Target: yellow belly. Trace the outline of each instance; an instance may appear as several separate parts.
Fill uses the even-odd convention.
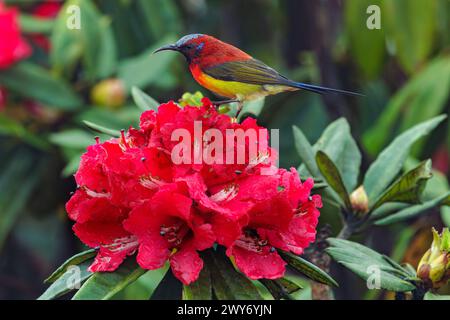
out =
[[[296,90],[295,88],[279,85],[260,85],[250,84],[233,81],[218,80],[204,73],[195,78],[199,84],[216,94],[230,99],[237,99],[243,101],[248,101],[258,99],[270,95],[280,93],[280,92]]]

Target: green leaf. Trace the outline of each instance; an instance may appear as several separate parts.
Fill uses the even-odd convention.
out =
[[[140,268],[136,262],[135,257],[131,257],[122,263],[118,269],[113,272],[102,272],[93,274],[82,286],[74,296],[72,300],[105,300],[109,299],[128,285],[133,282],[146,272],[147,270]]]
[[[159,38],[165,34],[178,34],[183,31],[181,21],[180,13],[177,4],[172,0],[154,0],[150,1],[146,0],[136,0],[139,11],[143,16],[143,20],[145,23],[149,33],[155,38]]]
[[[321,150],[326,153],[335,164],[341,173],[344,184],[349,192],[353,191],[357,184],[361,161],[361,155],[356,143],[351,134],[350,127],[346,119],[344,118],[340,118],[330,124],[325,130],[314,146],[315,151]]]
[[[374,126],[365,132],[363,136],[363,142],[366,149],[370,155],[374,156],[382,150],[398,125],[400,116],[403,120],[401,127],[404,131],[414,125],[437,115],[445,108],[449,93],[448,87],[450,86],[450,57],[444,55],[438,57],[433,60],[419,73],[406,83],[391,99],[381,115],[377,120]]]
[[[443,222],[446,226],[450,228],[450,206],[449,208],[447,203],[445,207],[444,205],[441,209],[441,217]]]
[[[445,194],[439,197],[421,204],[411,206],[405,209],[401,210],[396,213],[390,215],[375,222],[376,225],[386,225],[394,223],[415,217],[420,214],[432,208],[437,206],[444,205],[446,200],[450,195],[450,191]]]
[[[138,88],[136,87],[132,87],[131,91],[133,99],[135,103],[142,111],[153,110],[157,111],[159,104],[156,100],[151,97]]]
[[[0,114],[0,136],[4,135],[20,139],[25,142],[34,147],[43,150],[49,150],[50,145],[47,141],[34,133],[29,131],[24,125],[17,121],[11,118],[6,116],[7,115]]]
[[[297,271],[301,273],[311,279],[317,282],[332,286],[338,287],[338,283],[329,275],[324,271],[310,262],[300,257],[287,252],[279,251],[280,256],[293,268]]]
[[[92,261],[88,260],[75,265],[71,265],[66,268],[55,280],[47,289],[37,300],[50,300],[56,298],[65,294],[80,287],[83,282],[94,274],[87,270]]]
[[[94,143],[94,139],[92,135],[85,131],[77,129],[69,129],[60,132],[49,134],[49,140],[53,143],[57,145],[69,148],[84,149],[88,146]]]
[[[327,239],[331,246],[325,250],[332,258],[365,280],[376,273],[372,270],[379,270],[381,288],[394,291],[401,292],[414,290],[415,286],[411,283],[405,280],[410,276],[407,270],[406,270],[391,259],[384,256],[369,248],[357,243],[351,241],[334,238]]]
[[[295,147],[302,163],[303,163],[311,174],[315,177],[320,177],[321,175],[316,163],[315,156],[315,151],[301,130],[301,129],[296,126],[292,126],[294,138]]]
[[[48,19],[43,19],[37,18],[31,15],[20,13],[19,20],[20,28],[22,32],[27,33],[34,33],[45,34],[50,33],[53,28],[54,24],[54,20]]]
[[[111,76],[115,72],[118,63],[117,50],[113,32],[110,19],[103,16],[99,23],[100,31],[100,45],[99,52],[97,56],[97,62],[94,72],[97,78],[105,78]]]
[[[435,294],[431,292],[427,292],[424,297],[424,300],[450,300],[450,295],[445,295]]]
[[[204,264],[203,268],[200,273],[199,278],[195,282],[188,285],[183,285],[183,291],[182,296],[183,300],[212,300],[212,291],[211,274],[208,265]]]
[[[47,70],[37,65],[27,62],[22,62],[12,67],[4,70],[0,74],[0,83],[7,88],[26,97],[35,99],[43,103],[47,106],[64,110],[74,110],[78,108],[82,105],[82,100],[74,93],[69,85],[62,79],[58,79],[50,74]]]
[[[261,300],[262,298],[257,289],[248,278],[237,272],[225,254],[221,252],[209,252],[205,257],[208,264],[208,267],[211,271],[211,275],[214,293],[219,300]]]
[[[292,299],[289,295],[303,288],[302,287],[286,278],[281,278],[273,280],[263,279],[259,280],[269,291],[273,297],[277,300],[284,298],[287,299]]]
[[[91,249],[84,251],[73,256],[67,260],[51,274],[48,278],[43,281],[46,283],[50,283],[54,282],[64,274],[70,266],[78,265],[85,261],[90,259],[96,255],[96,251],[94,249]]]
[[[0,175],[0,202],[1,213],[0,216],[0,250],[1,250],[11,230],[16,222],[19,218],[28,202],[37,188],[46,168],[48,164],[44,160],[38,161],[33,155],[32,151],[25,149],[20,149],[15,151],[3,166]]]
[[[180,300],[182,297],[183,286],[180,280],[175,277],[171,269],[167,267],[167,271],[162,279],[159,283],[151,296],[151,300]]]
[[[94,80],[99,67],[100,55],[105,53],[105,49],[101,47],[104,43],[104,36],[108,37],[107,32],[102,25],[102,17],[91,0],[68,0],[64,5],[59,12],[51,38],[52,46],[50,57],[53,66],[57,74],[66,74],[71,75],[75,70],[76,64],[80,61],[83,63],[85,75],[89,80]],[[68,10],[70,8],[79,8],[80,28],[69,28],[68,25],[75,17],[75,12]]]
[[[383,217],[387,215],[406,208],[410,205],[405,203],[399,203],[391,202],[389,203],[385,203],[379,207],[373,210],[373,211],[370,215],[371,220],[376,219]]]
[[[343,3],[345,7],[345,30],[348,35],[348,43],[354,60],[366,76],[371,77],[378,76],[381,69],[384,65],[385,55],[385,28],[377,29],[370,29],[366,27],[367,20],[369,16],[367,10],[372,4],[382,8],[382,0],[348,0]],[[381,11],[381,22],[384,14]]]
[[[418,0],[398,0],[394,1],[383,1],[384,16],[387,28],[387,34],[391,41],[393,40],[395,44],[397,57],[400,63],[407,72],[413,73],[427,58],[431,53],[433,49],[433,44],[437,27],[437,1],[433,0],[426,1]],[[415,21],[421,21],[420,25]],[[410,18],[415,16],[415,20]]]
[[[352,208],[348,193],[343,182],[340,174],[338,169],[330,158],[322,151],[318,151],[316,154],[316,161],[319,169],[322,174],[326,180],[329,186],[338,194],[340,198],[348,209]]]
[[[247,102],[245,102],[239,115],[238,120],[240,120],[247,116],[249,114],[253,115],[257,117],[259,116],[263,109],[264,108],[265,100],[264,98],[260,99]]]
[[[377,208],[384,203],[389,202],[418,203],[420,203],[420,197],[425,187],[427,180],[432,177],[431,168],[431,159],[423,162],[415,168],[409,171],[402,176],[383,193],[373,206],[372,210]]]
[[[120,132],[116,130],[104,127],[97,124],[93,123],[89,121],[83,121],[84,124],[89,128],[94,131],[99,133],[103,133],[110,136],[115,137],[120,137]]]
[[[345,118],[340,118],[329,125],[313,147],[314,155],[318,150],[325,152],[334,163],[341,173],[342,179],[347,190],[350,192],[357,186],[358,179],[361,161],[361,155],[356,143],[351,134],[349,124]],[[306,138],[300,136],[297,131],[297,137],[301,143],[302,149],[306,147],[305,142]],[[300,168],[300,172],[302,172],[303,168]],[[314,172],[310,172],[314,176],[315,176]],[[303,151],[298,150],[299,154]],[[311,155],[307,155],[308,159]],[[296,137],[295,133],[294,131],[294,137]]]
[[[369,198],[369,202],[373,203],[398,174],[402,167],[404,162],[408,155],[411,147],[417,140],[427,134],[446,118],[446,115],[442,115],[415,126],[400,135],[387,147],[383,150],[375,161],[369,168],[364,179],[364,186]]]
[[[154,51],[161,46],[175,41],[174,37],[170,36],[165,38],[152,46],[152,47],[137,56],[121,60],[118,66],[118,76],[124,83],[128,91],[133,87],[145,87],[161,79],[161,74],[165,73],[167,68],[174,58],[175,54],[167,53],[153,54]]]

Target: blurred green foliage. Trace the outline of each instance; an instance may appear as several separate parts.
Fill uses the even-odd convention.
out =
[[[42,280],[62,261],[80,250],[81,246],[70,230],[71,223],[66,217],[63,206],[75,186],[71,174],[76,170],[80,156],[98,133],[88,128],[89,122],[116,130],[138,125],[140,111],[131,101],[143,91],[158,101],[178,100],[186,92],[201,91],[205,96],[214,97],[196,84],[192,79],[182,58],[171,53],[151,56],[154,49],[189,33],[207,33],[236,45],[293,79],[362,92],[367,96],[362,99],[329,96],[321,97],[308,93],[280,94],[248,107],[250,114],[257,110],[259,122],[271,128],[280,128],[280,166],[299,166],[302,162],[294,145],[293,124],[300,129],[305,141],[317,141],[314,150],[325,149],[329,157],[345,172],[343,182],[349,193],[366,181],[362,175],[377,156],[399,134],[422,122],[449,111],[450,65],[450,0],[353,0],[339,1],[273,0],[224,1],[212,0],[65,0],[57,18],[48,20],[37,19],[32,12],[45,1],[7,0],[6,4],[19,7],[22,32],[33,48],[33,55],[28,59],[0,72],[0,86],[8,91],[7,105],[0,113],[0,269],[3,275],[0,280],[0,298],[36,298],[43,290]],[[358,239],[387,254],[394,253],[399,262],[408,256],[408,250],[426,251],[428,243],[413,248],[415,234],[423,228],[450,223],[450,210],[445,206],[441,211],[430,209],[431,218],[418,217],[382,228],[372,228]],[[423,194],[425,203],[448,191],[450,128],[446,119],[432,134],[415,144],[404,167],[407,172],[418,165],[418,159],[432,158],[434,168]],[[123,84],[124,104],[118,108],[92,104],[91,92],[99,82],[110,78],[119,79]],[[147,297],[156,287],[157,280],[144,281],[142,277],[118,295],[137,298]],[[334,123],[347,142],[341,150],[320,144],[324,137],[333,137],[335,132],[330,123],[341,117],[346,118]],[[330,224],[335,234],[341,227],[335,206],[325,205],[320,224]],[[381,12],[381,30],[369,30],[366,26],[368,5],[379,5]],[[81,29],[69,30],[66,25],[70,5],[77,5],[81,10]],[[337,289],[337,297],[361,298],[365,290],[347,281],[349,288]],[[50,40],[51,48],[49,52],[39,46],[33,38],[38,34]],[[338,270],[337,279],[352,279],[346,271]],[[390,179],[397,177],[404,165],[398,162],[399,169]],[[395,241],[401,229],[404,241]]]

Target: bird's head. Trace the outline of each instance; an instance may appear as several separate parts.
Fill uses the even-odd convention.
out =
[[[249,55],[237,48],[231,45],[221,41],[212,36],[203,34],[191,34],[183,37],[176,42],[176,43],[164,46],[154,51],[156,53],[165,50],[177,51],[183,54],[190,64],[199,64],[206,67],[218,63],[236,60],[243,60],[251,58]]]
[[[210,36],[202,34],[192,34],[181,37],[178,41],[173,44],[167,45],[157,49],[153,52],[156,53],[161,51],[168,50],[177,51],[183,54],[188,61],[191,62],[197,58],[201,57],[202,53],[203,53],[205,48],[211,41],[218,40]]]

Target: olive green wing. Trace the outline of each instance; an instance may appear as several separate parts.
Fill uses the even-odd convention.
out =
[[[285,85],[289,83],[289,80],[285,77],[281,75],[275,70],[258,60],[254,59],[250,59],[248,60],[227,62],[203,69],[202,71],[213,78],[226,81],[233,81],[251,84],[262,85],[266,84],[271,85]]]

